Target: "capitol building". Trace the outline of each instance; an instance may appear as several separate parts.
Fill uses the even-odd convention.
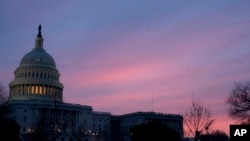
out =
[[[63,100],[63,92],[64,86],[60,79],[60,73],[56,66],[55,61],[51,55],[47,53],[43,45],[44,39],[41,32],[41,25],[38,29],[38,34],[35,39],[35,44],[32,50],[23,56],[19,65],[14,72],[14,79],[9,84],[9,97],[8,102],[11,109],[10,117],[16,121],[21,127],[21,134],[27,134],[35,132],[39,132],[49,136],[51,140],[66,141],[130,141],[130,129],[135,126],[153,120],[159,121],[178,132],[181,138],[183,137],[183,117],[180,115],[152,112],[138,112],[121,115],[113,115],[108,112],[98,112],[93,110],[92,106],[69,103],[65,103]]]

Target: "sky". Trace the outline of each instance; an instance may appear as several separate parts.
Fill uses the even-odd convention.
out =
[[[64,86],[64,101],[66,102],[92,106],[95,111],[111,112],[114,116],[139,111],[151,111],[178,114],[183,114],[191,103],[192,98],[199,99],[209,108],[215,121],[213,128],[229,133],[229,124],[236,123],[226,115],[228,106],[225,102],[232,89],[234,82],[244,82],[250,80],[250,66],[249,62],[250,56],[250,1],[244,0],[239,1],[231,0],[174,0],[136,0],[117,1],[111,0],[102,1],[94,0],[79,0],[67,1],[55,0],[31,1],[33,0],[16,1],[0,0],[0,83],[8,89],[9,82],[14,79],[14,71],[18,66],[23,56],[33,49],[38,25],[42,23],[42,34],[44,38],[44,48],[54,59],[61,75],[60,80]]]

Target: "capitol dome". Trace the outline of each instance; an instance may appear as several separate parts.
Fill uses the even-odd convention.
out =
[[[60,75],[58,70],[57,70],[55,62],[52,56],[46,52],[46,51],[43,47],[43,42],[44,40],[41,33],[41,24],[38,29],[38,34],[35,40],[35,47],[22,58],[20,63],[14,73],[15,77],[13,81],[9,84],[10,90],[10,95],[9,100],[28,100],[32,99],[47,100],[55,100],[62,101],[62,97],[63,87],[59,80]]]
[[[27,65],[42,65],[50,67],[56,68],[56,65],[54,60],[51,55],[46,52],[43,48],[34,48],[34,49],[26,54],[22,59],[20,63],[20,66]]]

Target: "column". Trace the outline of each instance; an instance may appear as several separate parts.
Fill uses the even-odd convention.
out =
[[[47,94],[46,93],[46,86],[44,85],[42,86],[43,90],[43,95]]]
[[[26,83],[25,88],[25,95],[29,94],[28,93],[28,85]]]
[[[20,95],[23,95],[23,85],[20,85]]]
[[[13,91],[14,93],[12,94],[16,95],[16,86],[13,87]]]
[[[30,93],[30,87],[28,83],[27,85],[27,95],[31,94]]]

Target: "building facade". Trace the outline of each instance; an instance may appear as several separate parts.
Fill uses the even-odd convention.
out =
[[[153,119],[162,122],[180,133],[180,137],[183,135],[182,128],[182,116],[178,115],[162,114],[150,112],[140,112],[116,116],[112,116],[111,113],[105,112],[94,112],[91,106],[68,103],[63,102],[63,85],[60,81],[60,74],[57,69],[56,64],[52,56],[46,52],[43,46],[43,39],[41,31],[41,25],[38,29],[38,34],[35,39],[35,47],[23,57],[19,65],[14,72],[14,80],[9,83],[9,97],[8,102],[11,108],[11,116],[21,127],[21,133],[26,134],[36,132],[36,131],[43,132],[52,138],[50,140],[71,141],[118,141],[117,135],[121,140],[129,140],[129,131],[133,126],[141,124]]]
[[[111,123],[111,133],[113,138],[111,139],[116,140],[131,141],[130,137],[131,133],[131,128],[135,127],[135,126],[146,123],[152,121],[156,121],[169,127],[179,133],[181,140],[183,137],[183,117],[179,115],[169,114],[160,113],[152,112],[134,112],[136,113],[123,114],[125,115],[112,116]]]

